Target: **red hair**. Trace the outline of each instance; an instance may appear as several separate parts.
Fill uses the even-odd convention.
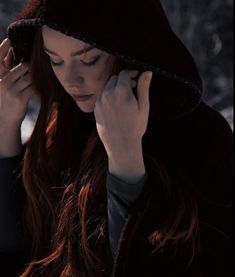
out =
[[[105,184],[108,167],[108,161],[106,152],[95,127],[90,126],[89,138],[83,135],[83,129],[86,123],[86,116],[78,108],[75,102],[64,90],[52,71],[49,60],[43,50],[41,27],[36,32],[30,63],[32,78],[39,95],[41,105],[39,115],[33,132],[26,146],[23,162],[22,176],[26,198],[22,219],[25,235],[30,251],[29,260],[20,277],[38,276],[43,273],[47,276],[65,277],[74,276],[102,276],[102,269],[106,270],[107,265],[104,256],[104,241],[108,238],[107,227],[107,198]],[[179,241],[193,239],[198,226],[197,207],[196,202],[189,192],[184,191],[169,175],[163,164],[153,156],[147,140],[151,135],[152,139],[156,134],[147,128],[146,143],[142,144],[145,162],[149,169],[159,175],[162,180],[155,186],[165,193],[169,208],[169,213],[162,223],[160,229],[156,230],[149,236],[149,240],[160,242],[157,251],[170,240]],[[121,68],[120,63],[116,70]]]

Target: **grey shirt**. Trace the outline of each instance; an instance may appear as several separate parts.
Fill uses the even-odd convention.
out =
[[[16,212],[18,208],[14,199],[14,193],[16,182],[14,175],[14,172],[20,164],[22,157],[22,155],[0,159],[0,253],[9,252],[16,252],[24,250],[24,241],[22,232],[18,221]],[[107,172],[106,180],[108,211],[108,227],[110,247],[114,258],[116,253],[120,234],[123,226],[128,216],[128,212],[133,202],[137,199],[140,194],[148,176],[147,171],[143,178],[136,184],[129,184],[120,179],[109,172]]]

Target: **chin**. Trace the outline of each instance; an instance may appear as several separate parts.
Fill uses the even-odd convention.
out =
[[[82,105],[77,103],[77,105],[82,112],[87,113],[93,113],[94,111],[94,107],[90,106],[88,106]]]

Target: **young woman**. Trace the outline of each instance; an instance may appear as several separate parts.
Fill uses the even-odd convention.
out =
[[[3,41],[0,47],[0,178],[1,199],[0,204],[0,234],[1,268],[6,276],[64,276],[111,276],[115,277],[140,276],[195,276],[232,276],[232,242],[233,238],[232,197],[232,132],[228,124],[222,116],[202,101],[202,83],[195,64],[190,54],[171,29],[158,0],[138,1],[71,1],[43,1],[31,0],[8,29],[8,38]],[[34,95],[38,95],[40,110],[33,133],[23,146],[20,139],[20,127],[26,113],[28,101]]]

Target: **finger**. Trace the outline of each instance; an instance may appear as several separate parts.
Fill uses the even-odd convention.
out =
[[[9,87],[15,82],[28,71],[29,67],[28,65],[24,63],[21,63],[17,65],[17,66],[13,68],[2,78],[7,84],[6,86]]]
[[[0,62],[2,62],[5,57],[6,56],[11,44],[10,45],[10,41],[7,37],[6,39],[4,39],[2,43],[0,45]]]
[[[105,90],[109,90],[107,91],[111,90],[116,87],[116,84],[118,79],[118,75],[112,75],[109,79],[109,80],[106,85],[105,88]]]
[[[134,70],[123,70],[119,73],[118,84],[123,82],[125,83],[129,83],[131,79],[132,78],[136,77],[139,72],[140,71]]]
[[[115,88],[118,76],[116,75],[112,75],[109,79],[104,88],[102,92],[102,93],[97,96],[97,102],[100,103],[102,99],[104,93],[109,93],[109,95],[114,88]]]
[[[130,83],[132,88],[135,88],[137,86],[137,82],[136,81],[131,79]]]
[[[28,103],[32,96],[33,96],[37,94],[35,88],[33,84],[30,84],[30,85],[25,88],[25,89],[20,92],[20,96],[24,102]]]
[[[117,82],[116,87],[131,86],[132,82],[131,83],[131,78],[137,77],[135,76],[139,73],[138,72],[137,70],[122,70],[119,75],[118,77],[118,81]],[[124,90],[127,92],[130,90]]]
[[[128,70],[128,75],[131,79],[132,78],[136,77],[139,72],[138,70]]]
[[[154,74],[150,71],[145,71],[140,77],[138,81],[137,88],[137,94],[138,100],[139,110],[143,112],[148,112],[149,110],[149,91],[150,85],[152,78],[152,74]]]
[[[13,62],[13,57],[14,59],[13,52],[13,48],[11,48],[13,47],[9,48],[7,55],[4,59],[4,62],[7,68],[10,70],[12,66]]]
[[[0,48],[0,78],[1,78],[9,71],[9,67],[5,64],[4,60],[7,54],[9,53],[10,41],[9,39],[6,39],[1,43]]]
[[[28,72],[27,74],[26,74],[22,76],[14,83],[13,84],[9,89],[12,91],[13,91],[17,93],[21,91],[27,87],[31,84],[32,84],[32,79]]]

